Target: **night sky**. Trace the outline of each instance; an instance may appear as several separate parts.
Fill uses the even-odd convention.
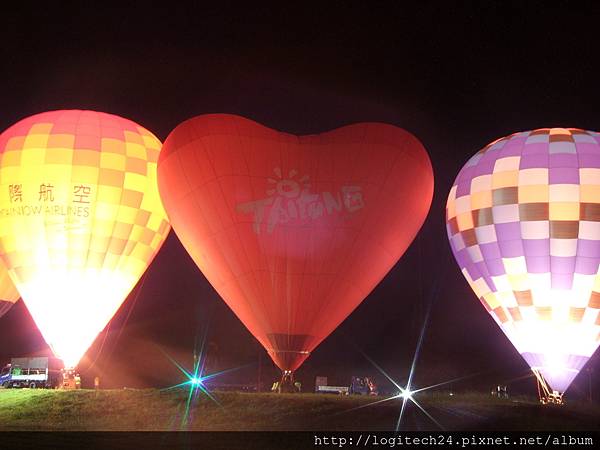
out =
[[[574,2],[489,2],[460,2],[460,6],[429,2],[334,2],[297,9],[282,1],[277,7],[253,4],[244,10],[218,1],[190,8],[177,4],[157,10],[142,4],[98,11],[91,2],[73,9],[36,6],[3,12],[0,27],[0,126],[2,130],[26,116],[52,109],[89,109],[113,113],[134,120],[163,140],[178,123],[195,115],[220,112],[238,114],[283,131],[299,134],[317,133],[360,121],[382,121],[404,128],[418,137],[429,153],[435,171],[435,195],[427,221],[412,246],[365,301],[316,350],[296,376],[310,387],[315,375],[328,375],[332,381],[347,384],[351,375],[374,375],[384,386],[383,377],[363,355],[367,355],[400,381],[405,379],[423,324],[427,324],[414,382],[417,386],[474,374],[455,388],[484,388],[528,374],[528,367],[471,292],[450,252],[444,225],[445,199],[456,175],[468,158],[492,140],[519,131],[551,126],[574,127],[600,131],[599,11]],[[150,268],[80,365],[85,384],[99,373],[105,386],[166,386],[182,380],[166,355],[190,366],[195,343],[205,338],[214,370],[243,366],[223,379],[227,383],[252,384],[260,378],[266,387],[279,375],[266,354],[211,287],[172,232]],[[12,357],[49,351],[21,301],[0,322],[0,364]],[[587,395],[588,373],[579,377],[570,390],[575,397]],[[534,391],[532,379],[511,383],[515,390]],[[597,367],[592,380],[599,387],[600,358],[596,354],[587,367]]]

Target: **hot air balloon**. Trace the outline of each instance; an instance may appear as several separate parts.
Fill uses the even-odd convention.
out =
[[[284,375],[292,375],[318,344],[340,324],[372,290],[406,250],[424,221],[432,199],[433,175],[428,155],[419,141],[409,133],[394,126],[377,123],[355,124],[319,135],[297,136],[272,130],[250,120],[235,115],[215,114],[195,117],[177,126],[166,139],[158,164],[159,190],[173,229],[204,275],[237,316],[264,347]]]
[[[161,144],[153,134],[132,121],[113,115],[91,111],[68,110],[42,113],[23,119],[0,134],[0,256],[46,342],[67,367],[74,367],[123,302],[153,259],[169,231],[169,227],[158,193],[156,182],[156,165]]]
[[[10,309],[17,301],[20,297],[20,296],[8,274],[7,270],[3,263],[0,260],[0,318],[6,314]]]
[[[600,278],[597,274],[600,260],[600,134],[578,129],[551,128],[517,133],[500,139],[486,146],[468,161],[458,175],[449,195],[447,205],[447,232],[453,252],[462,272],[482,304],[544,384],[549,385],[558,401],[599,345],[600,341]]]

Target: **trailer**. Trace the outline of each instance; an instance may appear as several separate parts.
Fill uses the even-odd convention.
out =
[[[0,387],[5,388],[55,388],[61,386],[63,382],[63,376],[61,372],[63,368],[62,361],[56,358],[46,357],[22,357],[18,358],[12,358],[10,363],[5,366],[0,373]]]

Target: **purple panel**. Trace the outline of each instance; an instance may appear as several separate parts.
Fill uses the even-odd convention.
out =
[[[503,241],[516,240],[521,238],[520,230],[520,222],[509,222],[511,223],[494,224],[495,228],[496,234],[498,241]]]
[[[579,184],[579,168],[555,168],[557,167],[549,169],[549,184]]]
[[[579,154],[579,166],[583,168],[600,168],[600,153],[597,151],[593,153],[585,153]]]
[[[547,153],[543,154],[538,154],[522,155],[520,162],[520,169],[535,168],[545,168],[549,167],[549,158]]]
[[[477,267],[474,263],[470,262],[464,266],[472,280],[476,280],[482,277]]]
[[[494,282],[493,281],[490,276],[489,271],[486,264],[486,272],[487,274],[483,277],[487,284],[489,288],[493,291],[497,291],[497,289]]]
[[[565,257],[555,256],[550,256],[551,270],[553,274],[572,274],[575,269],[575,263],[576,257],[574,256]]]
[[[454,254],[458,264],[461,268],[464,268],[471,260],[466,249],[461,250],[457,252],[457,251],[453,249],[454,250]]]
[[[501,255],[505,258],[510,258],[519,257],[524,255],[524,251],[521,239],[505,241],[500,241],[499,244]]]
[[[504,266],[501,259],[495,259],[487,260],[486,258],[486,263],[490,276],[495,276],[504,275],[505,271]]]
[[[465,180],[460,180],[457,185],[456,196],[458,198],[469,194],[470,192],[471,183],[471,179],[463,179]]]
[[[486,160],[485,155],[475,167],[474,165],[473,177],[490,174],[494,172],[493,171],[496,159],[494,158],[489,158]]]
[[[522,155],[533,155],[537,154],[538,155],[542,154],[543,155],[547,155],[548,153],[548,143],[530,143],[532,144],[527,144],[523,147],[522,151]]]
[[[484,260],[487,261],[492,259],[496,259],[501,258],[501,253],[498,244],[495,242],[490,242],[492,243],[479,244]]]
[[[467,161],[467,162],[463,168],[463,169],[469,167],[474,166],[478,163],[482,156],[482,154],[481,153],[477,153]]]
[[[577,154],[561,153],[554,154],[549,154],[549,167],[554,168],[578,168],[579,164]]]
[[[502,158],[512,156],[521,156],[522,150],[525,140],[525,138],[512,138],[500,151],[499,157]]]
[[[488,277],[489,275],[488,269],[485,263],[485,261],[481,261],[474,264],[476,265],[478,270],[482,277]]]
[[[471,166],[467,167],[463,167],[463,168],[459,173],[456,179],[456,184],[460,184],[462,182],[466,181],[470,184],[470,181],[473,177],[473,172],[474,166]]]
[[[559,273],[551,272],[551,288],[553,289],[568,290],[572,288],[573,280],[573,273]]]
[[[549,257],[550,253],[550,243],[549,239],[525,239],[521,242],[523,243],[524,252],[526,256],[540,256]]]
[[[594,275],[597,273],[600,260],[599,258],[594,258],[584,257],[578,256],[576,259],[575,272],[580,274],[589,275]]]
[[[580,156],[584,154],[591,154],[600,156],[600,148],[598,144],[592,143],[576,143],[577,152]]]
[[[550,260],[549,256],[525,256],[526,261],[527,271],[530,273],[546,273],[550,272]]]
[[[577,255],[585,257],[595,257],[600,256],[600,241],[598,240],[579,239],[577,249]]]

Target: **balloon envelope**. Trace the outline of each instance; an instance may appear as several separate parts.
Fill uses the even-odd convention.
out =
[[[245,325],[267,350],[275,363],[283,370],[296,370],[310,353],[370,292],[401,256],[413,239],[427,215],[433,192],[433,174],[426,151],[414,135],[390,125],[370,123],[352,125],[319,135],[299,136],[278,132],[238,116],[217,114],[196,117],[181,124],[168,136],[159,159],[158,176],[160,193],[174,230],[204,275]]]
[[[4,264],[0,261],[0,318],[6,314],[10,309],[18,300],[20,296],[13,283]]]
[[[156,164],[161,143],[152,133],[124,118],[99,112],[70,110],[50,112],[34,115],[15,124],[0,135],[0,254],[27,307],[45,339],[55,353],[69,367],[74,366],[117,310],[157,252],[169,230],[156,185]]]
[[[551,128],[517,133],[491,143],[470,159],[459,173],[449,195],[447,205],[447,230],[453,252],[464,275],[483,305],[532,368],[539,370],[554,390],[564,392],[600,343],[600,279],[597,274],[600,260],[600,137],[598,133],[576,129]]]

